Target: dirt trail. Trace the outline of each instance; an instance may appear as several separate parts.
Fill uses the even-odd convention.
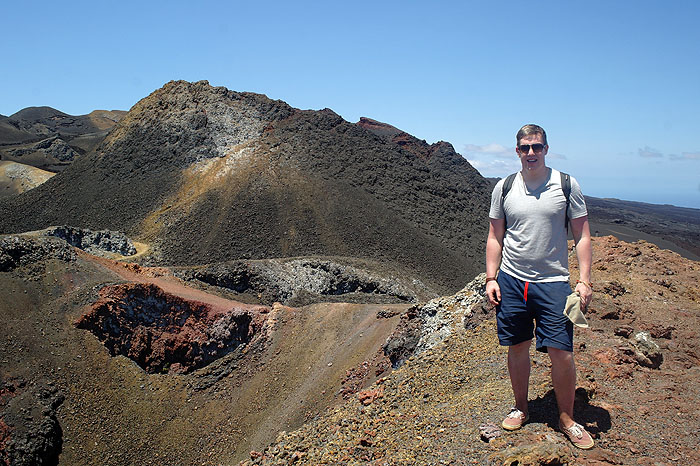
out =
[[[167,268],[157,267],[143,267],[133,263],[129,263],[98,257],[77,249],[78,254],[86,260],[93,262],[113,272],[126,281],[145,284],[154,284],[166,292],[184,299],[200,302],[211,306],[213,310],[228,310],[234,308],[246,310],[260,310],[263,306],[247,304],[221,297],[186,285],[179,279],[171,275]]]

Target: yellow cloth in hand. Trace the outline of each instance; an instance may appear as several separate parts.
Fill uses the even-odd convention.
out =
[[[576,326],[584,328],[588,328],[589,326],[585,317],[581,309],[581,303],[580,296],[576,291],[567,297],[566,305],[564,310],[564,314],[573,322]]]

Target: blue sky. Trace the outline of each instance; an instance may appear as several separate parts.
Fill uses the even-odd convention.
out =
[[[126,109],[171,79],[202,80],[234,90],[259,92],[302,109],[330,108],[352,123],[365,116],[391,124],[431,143],[441,140],[448,141],[486,176],[504,176],[519,169],[513,136],[524,123],[538,123],[547,130],[550,144],[549,165],[574,175],[589,195],[700,208],[700,1],[575,1],[486,2],[482,1],[384,2],[281,2],[141,1],[115,2],[7,2],[3,5],[0,26],[4,37],[0,70],[0,114],[9,115],[28,106],[47,105],[76,116],[97,109]]]

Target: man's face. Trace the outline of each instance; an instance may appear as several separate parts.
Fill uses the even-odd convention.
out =
[[[537,171],[545,168],[545,156],[548,151],[548,146],[543,144],[543,136],[540,134],[534,134],[523,137],[520,141],[518,147],[516,147],[516,152],[520,159],[523,169],[529,171]]]

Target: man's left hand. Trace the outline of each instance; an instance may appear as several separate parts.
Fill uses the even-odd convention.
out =
[[[579,293],[581,300],[581,307],[585,309],[590,303],[592,299],[592,289],[587,285],[583,283],[578,283],[575,289],[575,291]]]

